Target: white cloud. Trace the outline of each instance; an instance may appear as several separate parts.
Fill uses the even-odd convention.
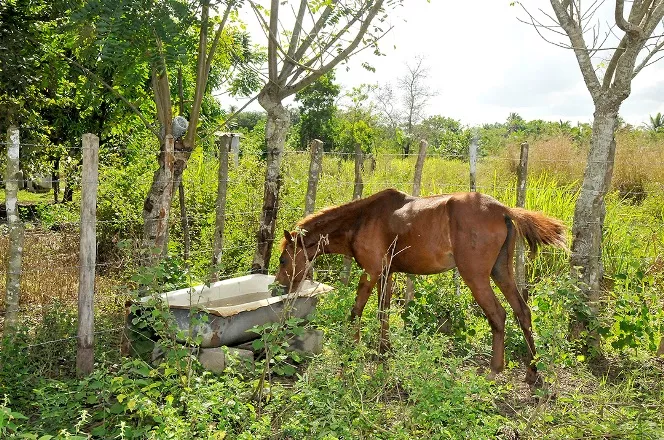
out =
[[[518,21],[517,16],[524,18],[523,12],[507,0],[450,1],[446,0],[407,0],[406,4],[391,15],[390,22],[395,28],[379,43],[386,56],[376,57],[368,51],[363,52],[344,66],[338,66],[337,77],[343,86],[349,89],[362,83],[380,83],[393,82],[405,72],[405,64],[421,54],[430,70],[430,85],[439,92],[430,102],[428,113],[449,116],[470,124],[504,121],[510,112],[517,112],[527,119],[565,120],[589,122],[592,118],[592,101],[583,81],[573,52],[547,43],[539,37],[533,28]],[[638,125],[647,120],[649,114],[664,111],[664,59],[644,70],[633,80],[632,93],[621,109],[621,115],[630,123]],[[528,0],[523,3],[534,13],[544,17],[538,10],[551,11],[551,6],[547,0]],[[368,62],[377,69],[374,74],[360,67],[362,62]],[[602,15],[612,15],[611,2],[607,2],[608,10],[601,11]],[[265,36],[258,34],[254,38],[262,42]],[[559,35],[554,41],[564,41]]]

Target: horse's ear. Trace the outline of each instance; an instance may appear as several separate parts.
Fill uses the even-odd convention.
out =
[[[284,236],[287,242],[288,242],[292,241],[292,237],[293,238],[290,232],[286,230],[284,230]]]

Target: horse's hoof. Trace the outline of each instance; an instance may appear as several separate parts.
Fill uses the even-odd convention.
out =
[[[493,371],[490,371],[486,376],[486,378],[487,380],[492,382],[495,381],[496,378],[498,373]]]
[[[540,387],[543,385],[543,381],[541,376],[536,370],[528,369],[527,369],[525,378],[525,382],[529,385],[535,387]]]
[[[381,344],[379,347],[379,354],[384,355],[388,355],[392,353],[393,352],[392,348],[390,344]]]

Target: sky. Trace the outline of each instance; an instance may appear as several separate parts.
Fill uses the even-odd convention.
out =
[[[564,120],[573,122],[591,122],[593,110],[592,101],[583,81],[576,59],[572,51],[549,44],[539,37],[534,28],[518,21],[517,17],[528,18],[519,6],[511,6],[509,0],[429,0],[404,0],[406,5],[391,13],[389,20],[394,29],[380,41],[380,47],[385,56],[377,57],[368,49],[337,69],[337,81],[346,89],[365,83],[375,84],[396,83],[397,78],[405,74],[407,62],[413,64],[416,56],[422,56],[429,72],[428,85],[437,92],[430,100],[425,111],[426,115],[440,115],[455,118],[468,125],[505,121],[510,112],[516,112],[525,119]],[[633,80],[631,96],[623,103],[620,114],[627,122],[637,126],[644,124],[650,115],[664,111],[664,60],[646,68]],[[523,4],[535,16],[545,19],[544,12],[554,14],[548,0],[523,0]],[[260,43],[265,39],[253,16],[246,16],[250,31]],[[608,1],[597,17],[611,19],[613,1]],[[377,69],[372,73],[361,67],[361,62],[367,62]],[[553,36],[555,41],[564,41],[562,37]]]

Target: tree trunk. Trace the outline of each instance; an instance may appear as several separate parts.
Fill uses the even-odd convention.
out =
[[[266,132],[267,154],[267,162],[263,204],[258,231],[256,235],[257,245],[251,269],[252,273],[267,273],[274,239],[281,181],[280,169],[286,137],[290,122],[289,112],[282,104],[276,93],[268,89],[260,93],[258,100],[262,107],[267,111]]]
[[[160,254],[165,250],[169,215],[173,196],[174,180],[174,141],[172,135],[167,135],[165,139],[158,159],[159,167],[155,173],[151,187],[144,203],[143,212],[144,227],[143,231],[144,249],[147,254],[147,263],[150,264],[158,260]]]
[[[189,261],[190,255],[190,234],[189,229],[184,186],[181,180],[178,187],[179,197],[180,213],[184,248],[183,253],[183,257],[185,261]]]
[[[72,182],[72,178],[70,177],[71,178],[67,178],[65,182],[65,186],[62,197],[62,202],[72,202],[73,200],[73,191],[74,193]]]
[[[613,172],[616,144],[614,136],[619,106],[597,102],[594,117],[592,138],[581,190],[575,209],[573,231],[572,255],[570,261],[572,276],[576,280],[585,303],[588,307],[587,311],[578,310],[572,326],[572,338],[579,338],[582,332],[588,331],[590,346],[596,346],[598,341],[591,323],[596,318],[599,306],[601,283],[603,275],[603,268],[601,256],[602,250],[601,242],[603,225],[605,214],[605,196],[610,186]]]

